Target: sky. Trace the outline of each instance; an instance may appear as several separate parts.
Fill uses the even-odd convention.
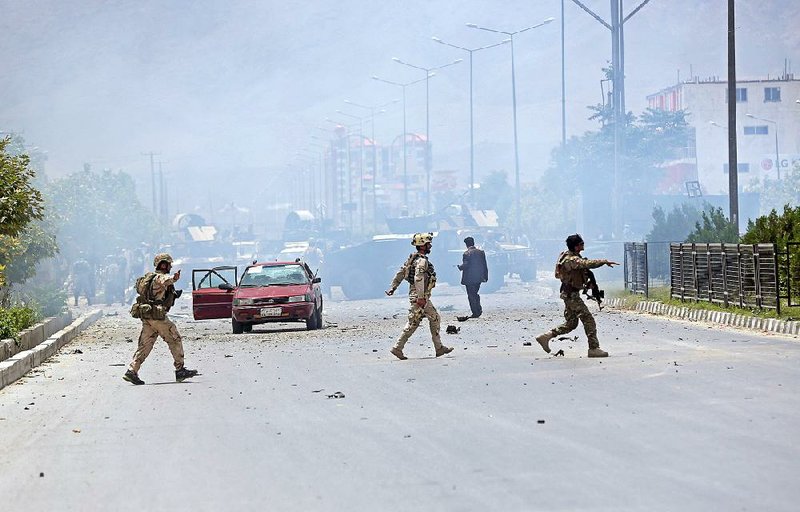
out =
[[[80,170],[86,162],[96,169],[125,170],[141,180],[149,178],[151,151],[187,204],[207,196],[240,197],[243,205],[258,199],[251,191],[294,186],[291,176],[311,147],[311,135],[329,137],[334,122],[356,121],[336,111],[364,117],[369,112],[346,104],[344,99],[365,105],[385,104],[401,97],[401,89],[371,79],[372,75],[403,83],[425,77],[425,72],[393,62],[393,56],[422,67],[435,67],[462,57],[463,62],[439,71],[430,80],[427,110],[424,82],[407,88],[406,113],[409,132],[425,133],[428,115],[435,169],[455,170],[465,184],[469,169],[469,54],[431,41],[432,35],[461,46],[477,47],[497,42],[506,37],[467,27],[467,22],[511,32],[554,18],[554,22],[514,36],[520,165],[523,182],[532,181],[548,166],[551,152],[561,139],[561,0],[408,0],[403,2],[232,0],[0,0],[0,131],[14,131],[47,154],[46,174],[57,176]],[[639,114],[646,107],[646,96],[690,76],[726,76],[727,8],[723,0],[651,0],[625,24],[627,109]],[[473,53],[476,177],[497,169],[514,173],[510,46],[503,46]],[[741,1],[737,2],[737,70],[739,77],[773,77],[800,64],[800,2],[789,0]],[[566,116],[568,137],[596,128],[585,106],[602,102],[600,81],[611,52],[610,32],[572,1],[565,0]],[[403,102],[397,102],[376,117],[375,130],[379,143],[402,134]],[[584,4],[608,21],[609,0],[583,0]],[[627,1],[624,10],[631,12],[640,2]]]

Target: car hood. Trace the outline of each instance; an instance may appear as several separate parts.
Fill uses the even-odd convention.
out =
[[[234,297],[241,299],[246,298],[270,298],[285,297],[299,295],[304,295],[310,291],[310,285],[305,284],[299,285],[275,286],[245,288],[238,288]]]

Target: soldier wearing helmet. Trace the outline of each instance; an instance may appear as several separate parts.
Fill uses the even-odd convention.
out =
[[[155,272],[149,272],[136,280],[137,299],[131,310],[132,316],[141,320],[142,326],[136,351],[123,379],[137,385],[145,384],[138,376],[138,370],[150,353],[157,339],[160,335],[167,344],[173,357],[177,382],[196,376],[198,371],[186,369],[184,365],[184,352],[181,337],[175,324],[167,317],[167,313],[174,303],[175,299],[180,296],[180,291],[175,290],[174,283],[180,279],[180,270],[170,275],[173,259],[168,253],[158,253],[153,260]]]
[[[590,270],[606,265],[612,267],[619,263],[605,259],[587,259],[580,254],[585,248],[585,242],[579,234],[574,234],[567,237],[566,241],[567,249],[560,254],[556,263],[555,272],[555,277],[561,281],[560,297],[564,302],[564,323],[536,337],[536,341],[540,344],[545,352],[550,353],[549,341],[556,337],[570,332],[577,328],[579,321],[583,324],[584,330],[588,340],[588,357],[607,357],[608,353],[600,348],[595,320],[588,308],[580,296],[580,291],[587,286]]]
[[[416,247],[417,251],[411,254],[397,272],[389,288],[385,293],[391,296],[403,280],[409,281],[409,298],[410,304],[407,323],[396,343],[390,352],[399,359],[403,360],[407,359],[403,352],[404,346],[424,318],[428,319],[436,357],[452,352],[453,348],[444,346],[441,342],[440,333],[440,317],[430,298],[432,290],[436,283],[436,275],[433,265],[428,259],[427,255],[431,252],[433,233],[415,233],[412,239],[412,244]]]

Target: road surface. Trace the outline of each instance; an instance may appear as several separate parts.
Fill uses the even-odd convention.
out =
[[[552,342],[553,350],[564,349],[565,357],[548,356],[533,337],[560,321],[560,303],[548,288],[513,283],[499,293],[483,296],[484,317],[458,324],[454,316],[468,312],[466,294],[458,288],[438,287],[433,298],[446,324],[460,326],[460,334],[441,336],[457,350],[437,360],[424,322],[405,349],[408,361],[398,361],[387,352],[404,323],[407,299],[401,296],[371,301],[327,301],[324,330],[306,331],[303,324],[276,324],[232,336],[229,321],[192,321],[188,300],[180,299],[173,316],[184,337],[187,365],[203,374],[185,383],[175,383],[171,359],[161,340],[139,373],[148,385],[135,387],[120,378],[134,351],[139,324],[123,308],[107,309],[106,316],[28,376],[0,391],[0,504],[3,510],[148,511],[202,510],[405,511],[463,510],[722,511],[795,511],[800,501],[800,443],[800,344],[796,338],[606,310],[596,315],[602,347],[612,354],[606,359],[587,359],[585,336]]]

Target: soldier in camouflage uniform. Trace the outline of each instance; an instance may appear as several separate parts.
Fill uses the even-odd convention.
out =
[[[169,275],[173,260],[169,254],[161,253],[154,258],[155,272],[146,274],[138,279],[136,285],[139,296],[131,309],[132,316],[141,319],[142,325],[136,352],[123,379],[137,385],[145,384],[138,376],[138,370],[150,353],[158,336],[163,338],[171,351],[174,361],[176,381],[181,382],[198,374],[196,370],[189,370],[184,367],[184,352],[181,337],[175,324],[167,317],[167,313],[180,293],[174,289],[174,283],[180,279],[180,269],[173,275]]]
[[[564,314],[565,319],[564,323],[536,337],[536,340],[546,352],[550,352],[549,341],[556,336],[568,333],[577,328],[579,321],[583,323],[589,346],[588,357],[607,357],[608,353],[600,349],[595,321],[588,308],[580,296],[580,292],[586,287],[588,279],[588,270],[606,265],[612,267],[618,263],[603,259],[587,259],[580,254],[584,249],[584,242],[578,233],[570,236],[566,239],[567,251],[560,253],[556,266],[555,277],[561,280],[560,296],[565,305]]]
[[[385,293],[391,296],[403,280],[409,281],[409,297],[410,305],[407,323],[396,343],[390,352],[400,360],[408,359],[403,353],[404,346],[424,318],[428,318],[436,357],[452,352],[453,348],[444,346],[441,342],[440,333],[440,315],[430,300],[431,292],[436,283],[436,276],[433,265],[426,256],[431,252],[433,233],[416,233],[412,240],[412,244],[417,248],[417,252],[411,254],[400,268],[394,278],[389,289]]]

